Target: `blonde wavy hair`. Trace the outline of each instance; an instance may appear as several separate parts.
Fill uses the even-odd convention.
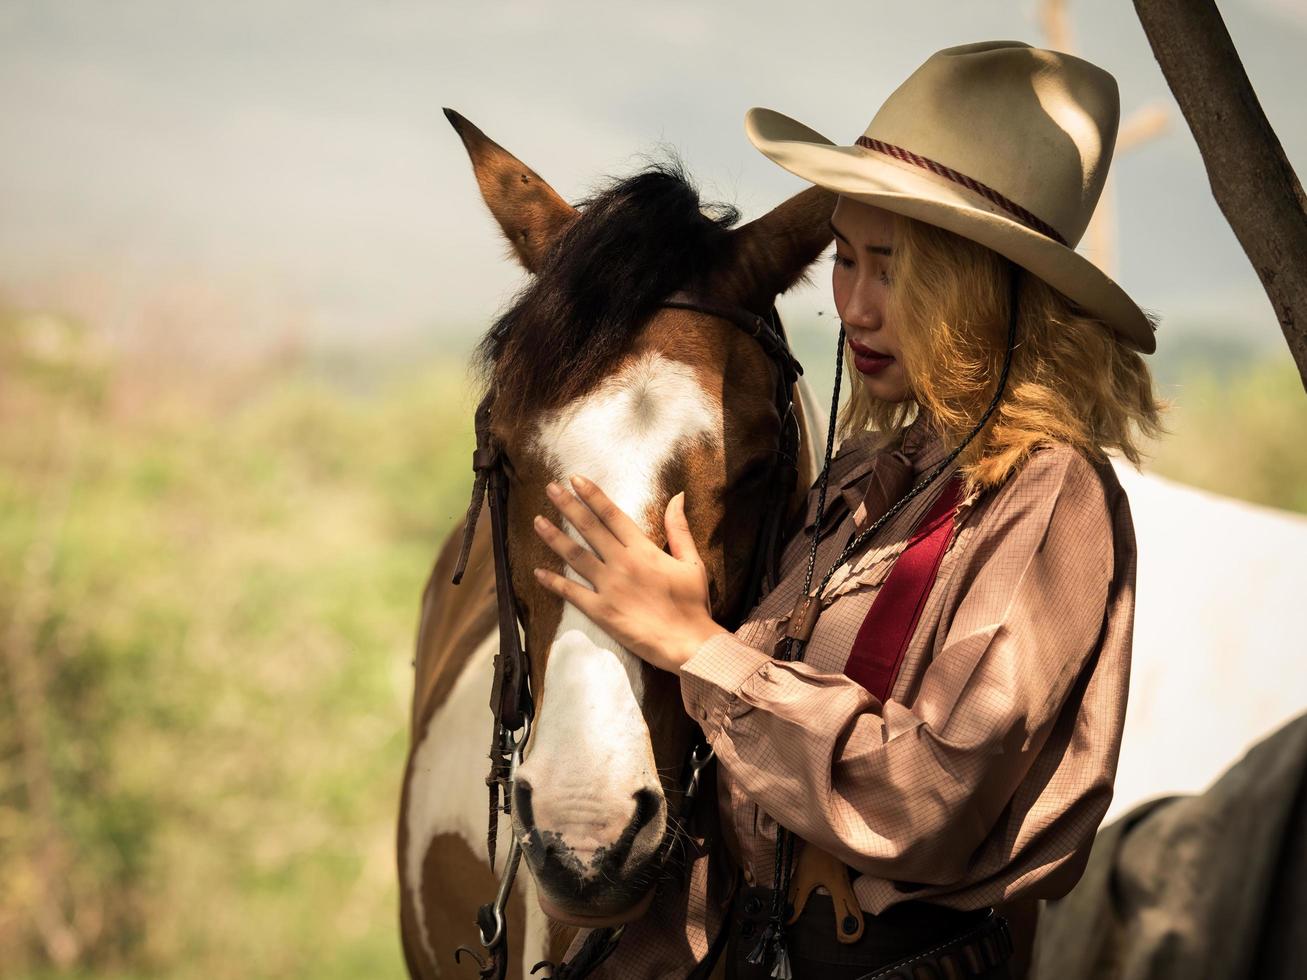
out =
[[[887,316],[895,325],[911,396],[901,404],[875,400],[862,388],[846,348],[852,395],[840,413],[839,432],[842,438],[876,429],[890,441],[922,409],[956,445],[977,422],[993,397],[1007,345],[1012,264],[988,248],[937,227],[896,215]],[[1118,342],[1111,330],[1033,274],[1021,272],[1016,342],[1005,394],[986,427],[959,458],[968,490],[991,488],[1005,481],[1040,444],[1065,443],[1096,460],[1113,451],[1137,465],[1142,458],[1138,440],[1159,435],[1162,406],[1154,395],[1152,377],[1140,354]]]

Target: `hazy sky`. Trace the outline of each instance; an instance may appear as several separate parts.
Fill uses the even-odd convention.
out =
[[[860,134],[883,98],[935,49],[987,37],[1040,41],[1032,0],[797,3],[367,2],[0,2],[0,288],[92,269],[161,277],[184,274],[283,293],[312,313],[324,331],[361,339],[397,329],[464,329],[487,322],[519,280],[476,193],[463,150],[439,110],[454,106],[575,200],[606,174],[626,174],[660,146],[676,147],[708,196],[735,202],[751,218],[803,186],[753,150],[742,132],[743,111],[758,104],[789,112],[841,142]],[[1239,321],[1276,333],[1269,304],[1210,196],[1197,150],[1175,108],[1170,134],[1117,160],[1122,284],[1142,303],[1181,329]],[[1221,6],[1250,75],[1291,160],[1307,167],[1306,67],[1307,0],[1225,0]],[[1118,76],[1125,110],[1170,97],[1128,0],[1070,0],[1078,52]],[[789,302],[798,320],[829,304],[824,281]]]

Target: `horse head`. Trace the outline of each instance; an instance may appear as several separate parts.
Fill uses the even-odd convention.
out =
[[[650,668],[574,609],[540,587],[531,569],[561,565],[532,532],[532,517],[541,512],[566,527],[546,496],[545,485],[579,472],[593,480],[656,541],[663,541],[662,515],[671,495],[684,490],[687,516],[708,572],[714,616],[725,623],[742,614],[759,525],[764,523],[783,420],[777,402],[778,366],[758,342],[723,315],[662,305],[672,293],[692,294],[714,307],[765,316],[830,241],[831,194],[808,190],[740,228],[731,209],[705,209],[678,167],[655,167],[616,183],[578,208],[569,205],[542,178],[456,113],[446,112],[468,151],[483,198],[518,259],[533,277],[482,343],[479,355],[490,408],[491,430],[509,485],[506,527],[513,585],[525,638],[534,711],[533,731],[513,786],[513,828],[547,916],[579,926],[618,922],[637,916],[650,895],[674,825],[682,765],[694,729],[681,703],[677,677]],[[808,483],[803,478],[782,506],[796,508]]]

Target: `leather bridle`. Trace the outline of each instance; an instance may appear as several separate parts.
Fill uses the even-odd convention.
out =
[[[512,583],[507,534],[508,477],[503,449],[492,433],[493,386],[478,406],[475,416],[474,484],[465,522],[463,540],[453,577],[455,586],[461,582],[469,557],[478,518],[484,506],[489,506],[498,614],[499,650],[495,658],[490,705],[494,717],[490,756],[487,846],[491,869],[495,866],[499,814],[510,815],[513,781],[530,733],[534,706],[529,683],[529,655],[522,642],[520,608]],[[744,616],[776,576],[786,516],[797,484],[800,434],[794,387],[803,370],[792,353],[775,307],[764,317],[742,308],[712,304],[682,290],[666,298],[660,306],[705,314],[731,323],[757,342],[774,366],[774,402],[781,423],[778,444],[770,461],[767,482],[771,495],[760,529],[738,611]],[[461,946],[454,959],[466,952],[477,961],[481,980],[503,980],[508,966],[506,906],[522,854],[515,834],[495,898],[479,908],[476,919],[485,956]],[[552,966],[552,980],[575,980],[586,975],[614,950],[623,927],[594,929],[572,961]],[[713,752],[698,732],[687,756],[681,818],[688,818]],[[669,848],[664,846],[660,861],[665,861]]]

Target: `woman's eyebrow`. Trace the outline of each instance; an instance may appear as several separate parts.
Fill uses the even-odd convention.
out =
[[[883,245],[866,245],[865,249],[875,254],[889,256],[893,255],[891,246]],[[834,236],[847,245],[852,246],[847,237],[839,231],[832,221],[828,223],[831,231]]]

